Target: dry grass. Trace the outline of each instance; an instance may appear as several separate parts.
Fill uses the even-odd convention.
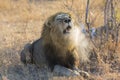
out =
[[[71,6],[72,3],[70,2],[73,0],[68,0],[70,1],[66,2],[63,0],[33,0],[33,2],[30,2],[30,0],[0,0],[0,47],[0,79],[2,74],[2,76],[3,80],[21,80],[21,76],[22,78],[22,80],[32,80],[41,79],[39,80],[45,79],[49,79],[44,77],[39,76],[43,74],[39,72],[42,70],[37,69],[37,70],[33,67],[35,67],[34,65],[31,69],[31,66],[27,67],[27,68],[23,66],[23,65],[20,61],[20,55],[19,57],[20,52],[23,48],[23,46],[27,43],[35,40],[40,37],[41,28],[43,24],[43,23],[47,18],[49,16],[57,12],[63,11],[67,12],[71,12],[73,14],[77,14],[77,18],[78,16],[80,20],[84,22],[85,14],[85,10],[86,0],[82,0],[74,1],[72,7],[74,11],[74,12],[69,10],[62,4],[64,3],[68,5],[69,6]],[[117,52],[113,54],[112,51],[113,47],[110,46],[113,44],[109,42],[108,44],[111,48],[111,52],[108,53],[106,50],[108,48],[107,46],[104,50],[104,54],[103,52],[99,53],[100,55],[99,62],[101,63],[96,63],[96,65],[93,64],[95,63],[86,64],[90,67],[86,67],[84,66],[80,68],[86,69],[95,79],[96,80],[119,80],[120,76],[120,46],[117,47],[116,51]],[[103,20],[104,14],[103,16],[104,4],[104,0],[101,0],[97,1],[91,0],[90,7],[90,21],[92,22],[91,26],[95,27],[104,25],[103,24]],[[64,79],[67,80],[79,80],[80,78],[81,77],[71,78],[66,78],[64,77],[60,78],[56,77],[58,78],[53,78],[51,79],[60,80]],[[116,10],[117,14],[117,17],[116,15],[118,22],[120,19],[120,7],[118,6],[120,3],[117,3],[116,6],[117,6]],[[44,74],[46,74],[47,75],[52,75],[48,72]],[[32,72],[35,71],[35,73]],[[34,74],[37,73],[39,74]]]

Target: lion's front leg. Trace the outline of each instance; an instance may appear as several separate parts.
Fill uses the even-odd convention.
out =
[[[90,76],[88,72],[81,70],[75,67],[74,68],[73,70],[77,71],[77,73],[78,71],[80,75],[85,78],[89,78]]]
[[[79,57],[77,52],[76,49],[74,49],[69,51],[68,50],[67,57],[67,62],[68,68],[73,69],[76,67],[77,69],[79,65]]]
[[[79,72],[73,70],[60,65],[55,65],[53,70],[53,74],[56,76],[79,76],[80,75]]]
[[[76,52],[78,51],[74,49],[72,52],[72,53],[69,54],[70,57],[69,58],[70,67],[75,71],[76,71],[82,76],[85,78],[89,78],[90,75],[86,72],[84,71],[79,69],[78,67],[80,63],[80,59],[78,53]]]
[[[90,77],[90,76],[87,72],[77,69],[79,68],[74,68],[74,70],[70,69],[60,65],[55,65],[53,71],[53,75],[56,76],[81,76],[85,78],[85,79],[89,79]]]

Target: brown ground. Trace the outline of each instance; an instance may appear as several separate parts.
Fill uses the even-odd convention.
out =
[[[54,77],[53,78],[52,73],[50,73],[48,69],[38,69],[36,66],[32,65],[28,65],[26,68],[20,61],[20,53],[26,43],[31,42],[39,38],[40,37],[41,29],[43,23],[47,18],[49,16],[57,12],[64,11],[73,13],[75,12],[79,18],[80,20],[84,22],[85,15],[85,1],[87,0],[79,0],[73,1],[73,10],[72,10],[66,7],[70,7],[72,3],[70,2],[73,0],[69,0],[66,2],[63,0],[0,0],[0,80],[48,80],[48,78],[56,80],[76,80],[83,79],[80,77],[68,77],[70,78],[62,77]],[[105,53],[101,52],[99,61],[100,63],[95,65],[91,63],[86,65],[88,66],[86,67],[82,66],[80,67],[87,71],[96,79],[94,80],[119,80],[120,78],[120,46],[118,46],[115,53],[113,55],[112,50],[108,53],[105,47],[104,51]],[[98,1],[91,0],[90,7],[91,11],[90,13],[92,24],[93,27],[102,26],[103,24],[103,19],[104,15],[103,14],[104,4],[104,0],[96,0]],[[120,7],[117,5],[120,5],[119,0],[115,0],[117,1],[116,6],[116,10],[117,14],[116,16],[119,23],[120,20]],[[112,45],[112,42],[107,44]],[[64,5],[68,4],[67,5],[67,6]]]

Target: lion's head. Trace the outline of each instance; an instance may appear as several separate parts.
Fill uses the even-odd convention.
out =
[[[54,16],[49,17],[47,21],[44,23],[43,32],[44,38],[46,34],[44,33],[50,33],[46,35],[50,35],[45,38],[49,39],[48,38],[52,40],[51,43],[53,40],[55,44],[56,41],[58,45],[58,43],[62,45],[62,43],[61,42],[65,43],[63,45],[66,45],[65,42],[68,44],[70,40],[76,39],[77,37],[75,36],[79,33],[76,32],[78,32],[76,28],[76,26],[74,26],[74,21],[70,14],[68,13],[60,12],[53,15]]]
[[[74,27],[73,20],[71,17],[71,15],[67,13],[60,12],[58,13],[57,13],[54,15],[48,18],[48,19],[45,23],[44,25],[50,28],[53,28],[57,30],[57,32],[58,30],[60,34],[69,34],[70,33],[72,28]]]

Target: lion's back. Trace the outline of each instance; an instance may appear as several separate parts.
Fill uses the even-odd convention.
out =
[[[43,49],[42,40],[44,39],[41,38],[35,41],[31,44],[30,43],[28,47],[26,43],[26,47],[22,50],[21,55],[21,61],[24,63],[29,63],[27,62],[31,63],[35,63],[38,67],[43,67],[47,65],[47,63]]]

